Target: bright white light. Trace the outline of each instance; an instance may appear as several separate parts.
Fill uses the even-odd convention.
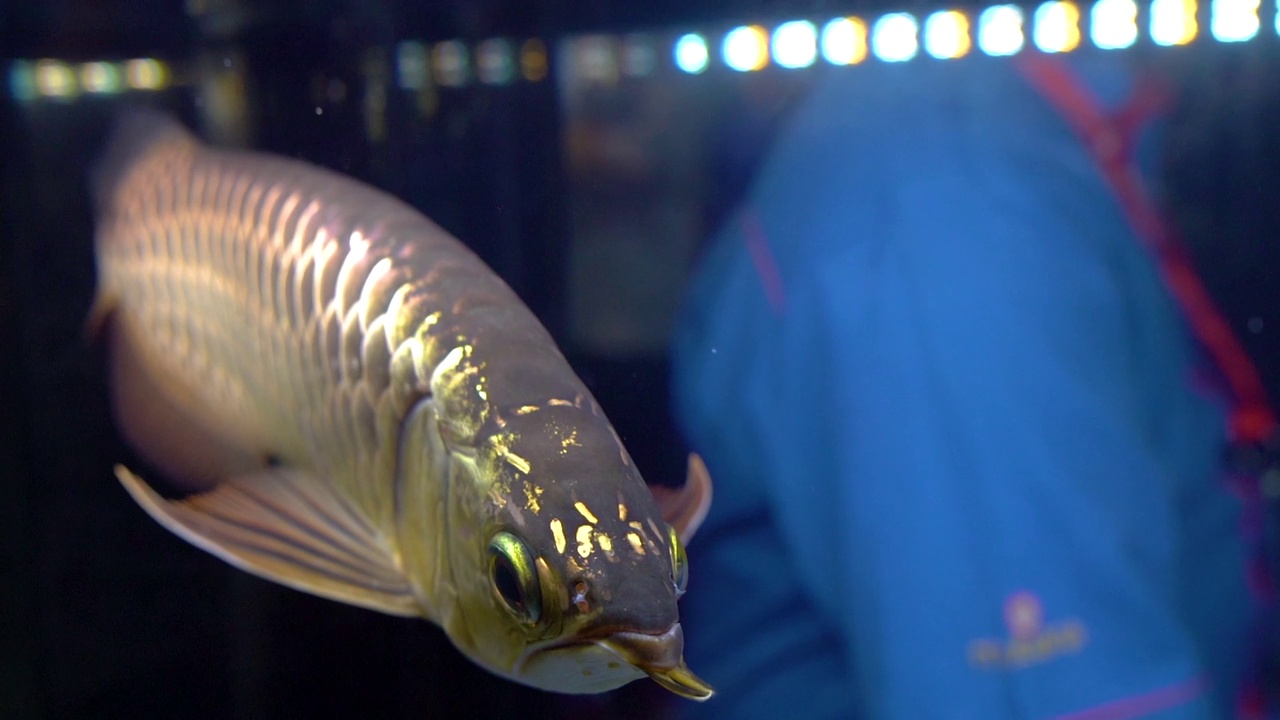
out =
[[[734,29],[727,34],[722,45],[722,53],[726,66],[741,72],[759,70],[768,63],[768,38],[763,28],[756,26],[742,26]]]
[[[912,15],[905,13],[892,13],[879,18],[874,24],[871,37],[871,50],[880,59],[887,62],[900,62],[912,59],[918,53],[918,23]]]
[[[1151,7],[1150,31],[1153,41],[1159,45],[1166,46],[1187,44],[1194,39],[1198,31],[1196,16],[1197,8],[1196,0],[1153,0]]]
[[[1067,52],[1076,48],[1080,40],[1079,22],[1080,18],[1079,11],[1075,3],[1064,1],[1045,2],[1036,9],[1034,17],[1033,40],[1038,48],[1047,53]]]
[[[978,26],[978,44],[984,53],[991,56],[1007,56],[1016,54],[1023,48],[1025,41],[1023,29],[1024,16],[1021,8],[1013,5],[1004,5],[987,8],[980,14]]]
[[[969,21],[965,15],[957,11],[944,11],[934,13],[927,18],[924,27],[924,45],[927,52],[932,56],[939,59],[959,58],[968,53],[971,46],[969,31]]]
[[[461,41],[453,40],[439,43],[432,48],[432,60],[436,77],[440,85],[457,87],[466,84],[469,66],[469,60],[467,48]]]
[[[702,72],[707,68],[709,56],[705,39],[700,35],[691,33],[683,36],[678,39],[675,46],[674,57],[677,66],[683,71],[690,74],[697,74]]]
[[[167,85],[168,77],[168,67],[155,59],[135,59],[125,62],[125,71],[126,81],[130,88],[145,90],[161,90]]]
[[[412,90],[420,89],[427,84],[428,76],[427,51],[422,43],[411,41],[403,41],[397,47],[397,67],[398,83],[401,88]]]
[[[37,95],[34,71],[29,63],[18,61],[11,64],[9,71],[9,83],[11,96],[18,102],[28,102],[34,99]]]
[[[817,52],[817,31],[815,26],[807,21],[791,21],[777,27],[772,35],[771,49],[775,64],[785,68],[803,68],[812,65],[815,60]]]
[[[80,69],[81,84],[87,92],[97,94],[109,94],[121,92],[122,87],[121,73],[115,64],[107,62],[90,62],[82,65]]]
[[[1222,42],[1240,42],[1249,40],[1257,35],[1260,25],[1258,13],[1260,0],[1213,0],[1211,7],[1211,32],[1216,39]]]
[[[482,82],[489,84],[501,85],[511,82],[515,74],[515,65],[511,46],[508,41],[501,39],[491,39],[481,42],[476,49],[476,57],[477,75]]]
[[[1134,0],[1099,0],[1092,8],[1090,14],[1090,34],[1093,42],[1099,49],[1121,49],[1131,47],[1136,40],[1138,32],[1137,25],[1138,8]]]
[[[36,64],[35,75],[35,85],[39,94],[46,97],[62,98],[71,97],[78,92],[75,75],[67,64],[56,60],[41,60]]]
[[[858,63],[864,60],[867,54],[867,29],[865,23],[857,18],[838,18],[828,22],[823,28],[820,41],[821,53],[826,61],[834,65],[849,65]]]

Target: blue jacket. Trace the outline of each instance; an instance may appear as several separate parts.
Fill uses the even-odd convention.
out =
[[[1091,159],[1055,111],[1002,60],[971,58],[961,62],[916,61],[827,71],[767,158],[746,202],[702,259],[675,342],[675,401],[679,422],[716,481],[716,503],[691,548],[691,588],[682,602],[690,665],[719,689],[713,701],[685,709],[689,718],[1163,718],[1228,718],[1245,663],[1252,618],[1238,503],[1223,482],[1224,412],[1219,401],[1195,381],[1204,364],[1151,258],[1131,231]],[[1070,62],[1107,105],[1121,104],[1134,81],[1115,56],[1079,55]]]

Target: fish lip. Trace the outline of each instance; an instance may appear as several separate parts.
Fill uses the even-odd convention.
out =
[[[608,650],[648,675],[661,686],[678,695],[692,700],[705,701],[714,694],[713,688],[690,671],[683,658],[683,631],[680,623],[676,622],[667,631],[657,634],[619,631],[595,641],[597,645]]]

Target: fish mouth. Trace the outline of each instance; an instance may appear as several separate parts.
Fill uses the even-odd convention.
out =
[[[714,695],[713,688],[690,671],[683,659],[683,632],[679,622],[662,634],[649,634],[634,632],[615,632],[602,639],[596,640],[596,644],[612,652],[644,672],[661,686],[680,696],[697,701],[705,701]]]

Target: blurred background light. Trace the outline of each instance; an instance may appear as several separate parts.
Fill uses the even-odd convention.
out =
[[[771,43],[771,50],[775,64],[785,68],[802,68],[811,66],[817,57],[817,30],[813,23],[806,21],[792,21],[781,24],[774,30]]]
[[[1159,45],[1166,46],[1187,44],[1194,39],[1198,31],[1196,0],[1153,0],[1151,7],[1150,32],[1153,41]]]
[[[1121,49],[1130,47],[1135,43],[1138,33],[1137,22],[1138,8],[1134,0],[1098,0],[1090,10],[1090,34],[1093,44],[1100,49]]]
[[[742,72],[759,70],[768,64],[768,38],[764,29],[758,26],[742,26],[731,30],[725,37],[722,44],[722,53],[725,64],[732,69]]]
[[[1024,24],[1024,14],[1020,7],[1013,5],[1001,5],[987,8],[979,15],[978,30],[978,45],[985,54],[992,56],[1007,56],[1017,54],[1025,45]]]
[[[499,85],[508,84],[515,78],[515,64],[513,58],[513,51],[509,41],[502,39],[491,39],[481,42],[476,49],[476,70],[478,79],[485,84]]]
[[[37,93],[34,69],[30,63],[23,61],[17,61],[10,64],[9,71],[9,85],[11,98],[19,102],[27,102],[37,98]]]
[[[943,59],[959,58],[967,54],[971,48],[969,19],[959,11],[949,10],[933,13],[927,17],[924,27],[924,44],[926,52],[934,58]]]
[[[652,39],[645,35],[631,35],[624,38],[621,54],[621,64],[623,74],[633,77],[642,77],[650,75],[657,66],[657,57]]]
[[[161,90],[168,86],[169,74],[167,65],[157,60],[146,58],[129,60],[124,65],[124,72],[127,84],[130,88],[142,90]]]
[[[80,82],[86,92],[96,94],[112,94],[121,92],[123,88],[122,74],[118,66],[110,62],[90,62],[82,65],[80,69]]]
[[[469,71],[469,60],[467,48],[461,41],[451,40],[435,44],[431,51],[432,64],[437,82],[442,86],[459,87],[467,83]]]
[[[868,52],[867,33],[867,26],[861,19],[849,17],[834,19],[825,24],[821,32],[820,45],[822,56],[829,63],[835,65],[848,65],[860,63],[866,58]]]
[[[1259,30],[1260,22],[1258,13],[1260,5],[1259,0],[1213,0],[1211,7],[1211,34],[1220,42],[1240,42],[1249,40],[1256,36]]]
[[[588,35],[579,37],[573,44],[574,49],[573,60],[576,66],[574,70],[580,77],[596,83],[613,84],[618,80],[620,71],[615,37],[605,35]]]
[[[707,68],[709,57],[708,50],[705,38],[701,34],[691,33],[682,36],[677,40],[674,51],[674,57],[677,67],[684,72],[691,74],[697,74],[702,72]]]
[[[907,13],[892,13],[881,17],[874,24],[871,36],[871,50],[876,57],[887,62],[900,62],[909,60],[915,57],[918,51],[918,24],[914,16]]]
[[[522,43],[520,53],[520,60],[521,74],[527,81],[538,82],[546,78],[549,71],[548,56],[545,43],[541,40],[536,38],[531,38]]]
[[[77,85],[75,74],[67,63],[55,60],[41,60],[36,63],[35,72],[35,86],[39,95],[52,98],[68,98],[77,94],[79,89]]]
[[[1078,47],[1080,40],[1080,15],[1078,7],[1072,2],[1061,1],[1045,2],[1037,8],[1034,15],[1033,40],[1036,46],[1043,52],[1050,53],[1068,52]]]
[[[420,89],[426,85],[429,77],[427,49],[421,42],[406,41],[398,44],[396,52],[397,60],[397,77],[399,86],[404,89],[415,90]]]

